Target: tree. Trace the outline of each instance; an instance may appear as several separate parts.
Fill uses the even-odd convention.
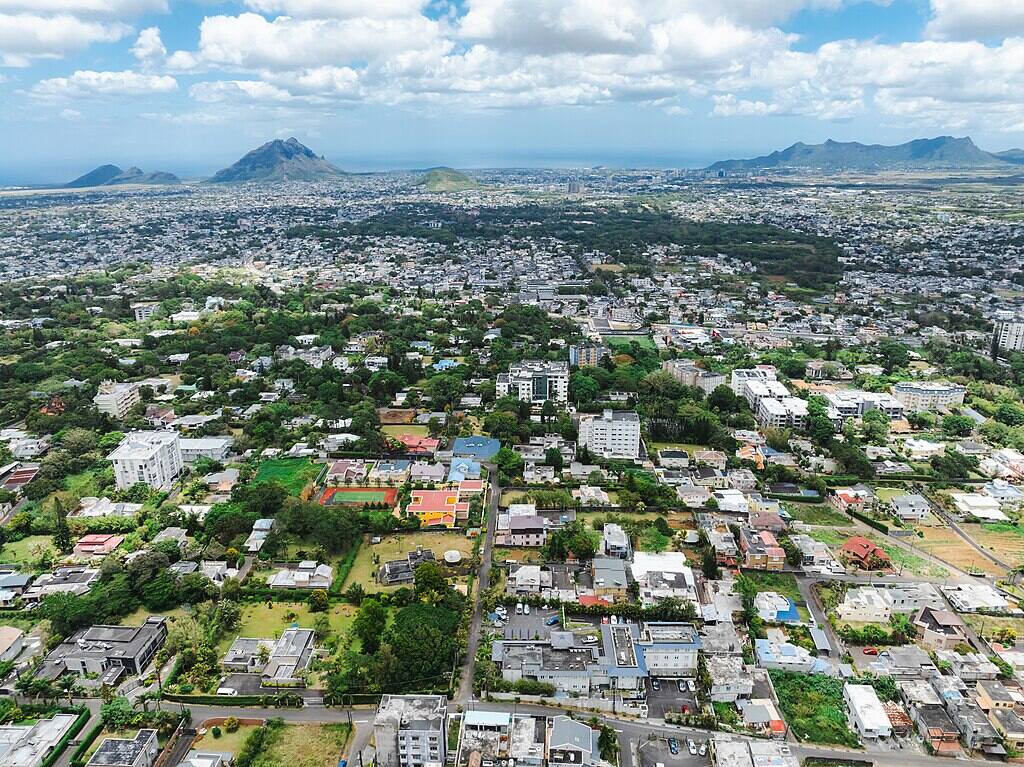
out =
[[[945,434],[952,436],[965,436],[970,435],[974,427],[974,421],[969,417],[957,414],[950,414],[942,418],[942,429]]]
[[[326,591],[322,589],[315,589],[310,595],[308,599],[308,604],[310,612],[326,612],[330,607],[329,597]]]
[[[388,612],[376,598],[367,598],[361,604],[353,624],[353,632],[360,640],[363,652],[367,654],[376,653],[387,625]]]
[[[721,576],[721,570],[718,564],[716,554],[714,548],[710,546],[704,550],[702,557],[702,572],[707,580],[718,580]]]
[[[54,505],[55,522],[54,543],[58,550],[64,553],[71,552],[72,546],[71,533],[67,521],[67,514],[63,504],[59,497],[55,496],[53,501]]]
[[[741,407],[739,399],[730,387],[724,384],[720,384],[711,393],[707,399],[707,404],[714,409],[723,413],[730,413],[737,412]]]
[[[560,450],[555,447],[550,447],[545,452],[545,464],[554,468],[555,474],[560,475],[564,465],[564,459]]]
[[[865,442],[875,445],[884,445],[888,438],[890,427],[890,419],[882,410],[872,409],[863,415],[861,427],[861,433]]]
[[[441,565],[437,562],[427,561],[417,566],[414,575],[415,592],[417,596],[435,602],[442,598],[449,589],[448,577]]]

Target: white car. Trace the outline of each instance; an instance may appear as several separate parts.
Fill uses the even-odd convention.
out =
[[[233,688],[226,687],[222,687],[217,689],[216,694],[224,696],[237,696],[238,694],[237,690]]]
[[[692,739],[688,739],[687,743],[689,752],[693,756],[697,755],[698,751],[696,744]]]
[[[521,603],[517,603],[515,611],[517,616],[518,615],[523,615],[524,613],[524,605]]]
[[[529,615],[530,613],[530,608],[529,604],[524,604],[523,607],[523,614],[525,615]]]

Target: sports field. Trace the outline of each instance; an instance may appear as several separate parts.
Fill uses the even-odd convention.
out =
[[[319,502],[323,505],[362,505],[370,503],[386,503],[393,506],[397,500],[397,488],[332,487],[327,487],[323,493]]]

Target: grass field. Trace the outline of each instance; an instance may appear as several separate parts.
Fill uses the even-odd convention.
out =
[[[253,482],[275,482],[282,485],[291,495],[298,496],[308,483],[312,482],[322,469],[322,465],[314,464],[311,460],[303,458],[270,459],[260,464]]]
[[[835,510],[826,504],[812,504],[791,503],[782,505],[794,520],[798,520],[809,525],[833,527],[848,527],[852,524],[851,519],[844,514]]]
[[[453,549],[458,550],[467,558],[472,555],[474,540],[458,533],[418,532],[409,534],[385,536],[379,544],[365,542],[360,548],[353,566],[343,586],[345,588],[352,583],[359,583],[368,591],[385,591],[397,588],[383,586],[376,582],[376,572],[384,562],[402,558],[419,546],[432,551],[437,559],[441,560],[444,552]]]
[[[286,765],[290,767],[336,767],[347,745],[351,728],[346,722],[341,724],[293,724],[282,727],[261,756],[259,763],[271,765]]]
[[[399,425],[388,425],[380,427],[382,432],[391,436],[396,437],[403,435],[407,435],[421,437],[425,437],[429,435],[429,430],[426,425],[416,424],[403,424]]]
[[[236,637],[277,638],[285,629],[295,625],[302,628],[312,628],[319,614],[310,612],[306,603],[302,602],[289,603],[273,602],[261,603],[247,603],[243,606],[239,628],[221,641],[218,647],[218,656],[223,655]],[[357,608],[349,604],[337,603],[332,605],[327,614],[332,630],[339,635],[348,631],[354,621]]]
[[[371,488],[339,487],[327,487],[320,498],[321,505],[356,505],[360,506],[369,503],[386,503],[393,506],[396,502],[398,492],[397,488]]]
[[[976,542],[985,549],[991,550],[994,555],[1008,564],[1013,565],[1024,559],[1024,529],[1013,525],[990,523],[983,524],[971,523],[965,523],[960,526]]]
[[[887,552],[893,563],[894,569],[903,575],[918,576],[936,578],[943,578],[949,575],[948,570],[920,556],[901,547],[886,541],[880,536],[872,534],[869,538]]]
[[[45,535],[26,536],[20,541],[5,543],[0,550],[0,563],[21,564],[30,563],[36,558],[32,551],[38,547],[47,547],[55,552],[51,536]]]
[[[907,490],[903,488],[881,487],[875,487],[874,491],[877,497],[883,502],[887,503],[896,497],[907,494]]]
[[[208,728],[205,734],[196,738],[193,744],[193,748],[209,752],[230,752],[236,756],[247,738],[254,730],[258,729],[260,725],[241,724],[235,733],[227,733],[222,725],[219,726],[222,734],[218,739],[214,737]]]
[[[994,632],[1000,629],[1007,628],[1014,630],[1018,637],[1024,637],[1024,618],[1014,617],[979,615],[965,614],[961,616],[966,624],[976,631],[980,636],[989,637]]]
[[[601,336],[604,342],[614,353],[628,353],[631,342],[635,341],[640,347],[651,351],[655,351],[656,347],[653,341],[649,336],[645,335],[613,336]]]
[[[944,526],[921,526],[916,529],[924,536],[913,540],[915,546],[961,570],[979,569],[987,573],[998,575],[1004,574],[1005,571],[997,566],[970,546],[953,530]]]
[[[122,617],[117,623],[122,626],[141,626],[150,616],[161,616],[168,619],[169,624],[174,622],[179,618],[189,615],[190,611],[180,607],[154,612],[142,607],[133,612]]]
[[[760,591],[773,591],[801,605],[804,601],[799,589],[795,576],[787,573],[772,573],[760,571],[744,571],[742,576],[757,584]]]

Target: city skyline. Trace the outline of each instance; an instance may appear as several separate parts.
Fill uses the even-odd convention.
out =
[[[0,165],[0,183],[62,182],[104,162],[166,170],[185,177],[208,175],[268,139],[294,135],[347,171],[417,168],[442,164],[463,167],[556,166],[701,167],[719,159],[758,155],[801,141],[843,140],[893,144],[924,136],[970,134],[983,149],[997,151],[1024,145],[1024,107],[1017,96],[1024,81],[1024,13],[1017,4],[995,2],[799,0],[770,4],[729,0],[710,10],[695,2],[572,0],[388,0],[382,3],[359,0],[44,0],[0,0],[0,133],[16,148]]]

